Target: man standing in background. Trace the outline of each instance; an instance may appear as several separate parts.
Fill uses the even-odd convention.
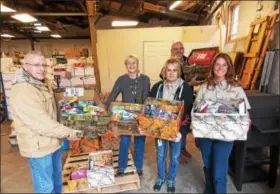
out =
[[[182,42],[176,42],[172,44],[171,48],[170,52],[171,50],[171,57],[174,58],[178,59],[181,65],[181,67],[182,69],[184,65],[187,65],[187,57],[185,56],[184,55],[185,50],[183,45]]]

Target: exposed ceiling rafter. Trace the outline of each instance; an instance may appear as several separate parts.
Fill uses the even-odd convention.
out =
[[[166,15],[170,16],[168,17],[173,17],[178,18],[184,20],[190,20],[197,21],[198,19],[198,15],[196,14],[191,13],[187,12],[180,11],[174,10],[171,11],[164,7],[150,3],[144,2],[143,7],[144,10],[160,13]]]

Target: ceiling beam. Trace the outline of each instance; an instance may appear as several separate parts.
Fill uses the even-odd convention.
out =
[[[187,12],[180,11],[174,10],[169,10],[168,8],[157,5],[150,3],[144,2],[143,5],[143,9],[145,10],[154,12],[163,14],[171,17],[178,18],[184,20],[190,20],[197,21],[198,19],[198,15],[196,14],[191,13]]]
[[[79,4],[84,13],[87,13],[87,9],[83,3],[82,0],[78,0],[78,4]]]
[[[13,28],[8,25],[2,25],[0,26],[1,28],[2,33],[4,30],[10,31],[8,32],[12,32],[18,35],[24,36],[26,39],[32,39],[32,37],[31,33],[29,33],[23,32],[14,27],[15,28]]]
[[[90,36],[72,36],[70,37],[63,37],[56,40],[65,39],[90,39]],[[38,40],[47,39],[54,39],[56,38],[48,37],[32,37]],[[19,37],[14,37],[16,38],[12,38],[12,40],[22,40],[27,39],[29,38]]]
[[[124,1],[122,2],[120,7],[118,11],[121,11],[125,4],[126,4],[126,0],[122,0]]]
[[[203,20],[202,24],[207,24],[208,22],[219,8],[222,6],[225,1],[226,0],[221,0],[218,4],[208,16]]]
[[[87,13],[79,12],[68,12],[62,13],[64,12],[60,13],[62,12],[57,13],[53,12],[26,12],[29,14],[33,16],[45,16],[43,17],[50,16],[87,16]],[[14,13],[1,13],[1,16],[10,15],[16,14]]]
[[[182,10],[184,11],[189,9],[196,5],[198,1],[190,1],[188,2],[187,2],[185,6],[184,6]]]

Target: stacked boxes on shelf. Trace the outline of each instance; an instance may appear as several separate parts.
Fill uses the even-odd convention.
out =
[[[93,60],[92,57],[82,57],[78,58],[68,59],[62,60],[62,58],[56,58],[56,64],[53,68],[53,72],[54,80],[56,83],[56,88],[62,88],[80,86],[84,87],[85,86],[94,86],[96,82],[95,81],[93,64]]]

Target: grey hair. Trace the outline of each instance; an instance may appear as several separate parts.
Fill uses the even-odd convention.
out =
[[[24,62],[25,64],[28,60],[29,61],[33,59],[33,57],[37,56],[44,57],[44,56],[41,52],[37,51],[29,51],[24,57]]]
[[[130,59],[134,59],[136,61],[137,65],[139,64],[139,60],[137,56],[135,55],[129,54],[125,59],[124,63],[125,63],[126,66],[128,60]]]

